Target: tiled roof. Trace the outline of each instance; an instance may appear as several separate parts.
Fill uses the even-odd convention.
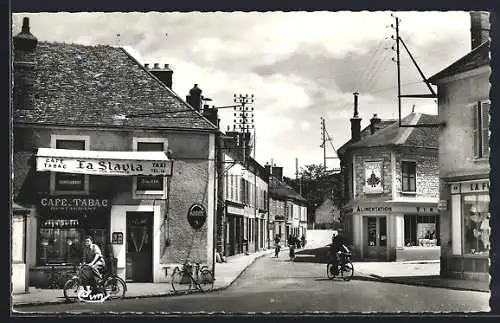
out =
[[[382,120],[376,125],[377,131],[381,131],[380,130],[385,128],[388,126],[393,124],[396,120],[388,119],[384,120]],[[348,141],[343,145],[339,148],[337,149],[337,153],[341,155],[345,152],[348,147],[353,144],[352,139]],[[371,135],[370,125],[367,125],[361,132],[361,140]]]
[[[481,66],[489,64],[490,61],[489,56],[490,44],[489,40],[480,45],[470,52],[443,70],[437,73],[429,78],[429,82],[436,84],[438,80],[448,76],[463,72],[474,69]]]
[[[368,136],[349,146],[349,148],[358,148],[375,147],[395,145],[398,146],[412,146],[432,148],[438,148],[439,128],[424,127],[420,128],[414,127],[399,127],[399,122],[396,121],[383,129],[377,131],[372,135]],[[438,123],[438,116],[416,113],[412,112],[401,120],[403,125],[421,125],[423,124]]]
[[[34,82],[35,101],[33,110],[22,110],[14,108],[14,122],[36,124],[103,127],[166,128],[218,131],[215,126],[181,99],[149,72],[122,48],[104,45],[88,46],[74,44],[39,42],[35,51],[36,63],[36,74]],[[116,119],[116,116],[163,112],[168,114],[157,114],[151,117]]]
[[[292,199],[297,201],[306,202],[307,200],[298,193],[291,187],[285,183],[273,176],[271,176],[269,180],[269,193],[270,197],[275,198]]]

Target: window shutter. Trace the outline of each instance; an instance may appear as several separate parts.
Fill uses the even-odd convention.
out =
[[[480,146],[479,139],[480,141],[479,128],[480,130],[479,121],[479,113],[480,107],[479,103],[473,105],[472,109],[473,119],[473,147],[474,157],[476,158],[481,157],[480,150]]]
[[[489,114],[490,106],[490,102],[481,102],[481,129],[482,151],[482,156],[488,156],[489,154],[489,123],[490,119]]]

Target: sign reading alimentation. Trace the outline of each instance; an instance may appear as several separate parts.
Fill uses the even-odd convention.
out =
[[[63,195],[51,196],[45,195],[40,197],[38,205],[38,210],[42,212],[87,212],[92,213],[102,211],[108,211],[112,205],[110,199],[91,196]]]
[[[205,223],[207,218],[207,214],[205,209],[203,205],[195,203],[189,208],[187,218],[188,222],[193,229],[198,230],[202,228]]]

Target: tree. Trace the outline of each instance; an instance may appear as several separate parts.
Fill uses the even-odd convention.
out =
[[[335,207],[339,208],[343,205],[342,194],[342,179],[341,174],[336,174],[326,170],[322,164],[311,164],[301,167],[298,180],[284,177],[284,181],[298,192],[302,191],[302,195],[308,202],[308,222],[310,223],[314,222],[314,213],[317,207],[323,202],[325,198],[332,198]]]

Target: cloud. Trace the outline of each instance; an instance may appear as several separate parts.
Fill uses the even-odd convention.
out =
[[[395,22],[389,12],[322,12],[180,13],[29,13],[13,14],[13,33],[19,33],[24,15],[30,17],[31,32],[40,40],[72,43],[121,45],[141,63],[169,63],[173,70],[173,90],[183,99],[195,82],[200,85],[204,96],[211,98],[215,106],[228,106],[233,104],[233,94],[255,94],[254,112],[257,137],[256,156],[261,165],[272,158],[284,167],[285,175],[293,176],[295,169],[295,158],[299,158],[299,165],[323,163],[323,151],[320,147],[320,117],[324,117],[334,147],[341,147],[350,137],[350,120],[353,110],[353,92],[359,91],[359,109],[363,127],[375,112],[382,118],[397,118],[396,64],[391,60],[396,56],[392,49],[394,29],[389,26]],[[427,78],[470,51],[469,13],[465,12],[396,12],[401,19],[400,28],[401,36]],[[403,93],[429,93],[406,52],[401,48],[401,80]],[[434,100],[403,100],[403,114],[409,113],[415,103],[415,112],[435,112]],[[221,108],[220,116],[223,129],[233,124],[233,108]],[[327,165],[335,164],[335,160],[328,160]]]

